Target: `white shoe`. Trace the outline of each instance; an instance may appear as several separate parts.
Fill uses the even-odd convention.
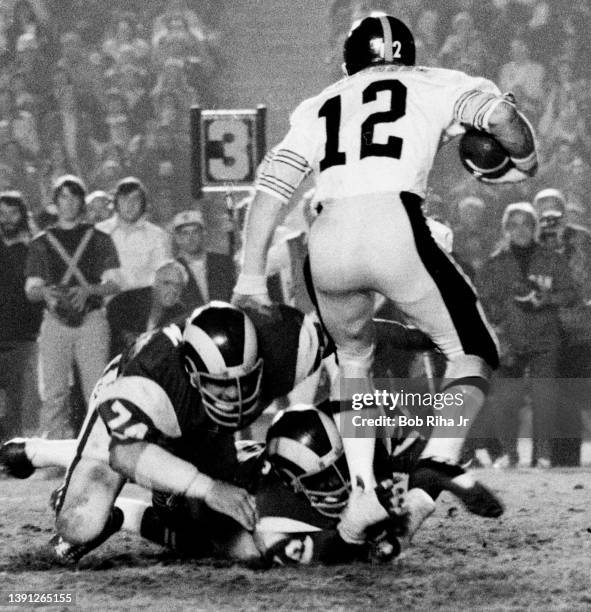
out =
[[[337,529],[342,539],[351,544],[363,544],[366,540],[366,530],[370,527],[389,518],[400,518],[406,514],[403,492],[401,488],[394,488],[393,481],[383,483],[368,491],[359,486],[353,488],[347,505],[341,516]]]

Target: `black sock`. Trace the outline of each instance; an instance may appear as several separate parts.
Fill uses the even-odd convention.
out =
[[[423,490],[435,501],[443,489],[442,476],[447,479],[452,479],[465,472],[461,467],[429,459],[423,459],[418,462],[416,469],[409,474],[409,480],[408,489],[419,488]]]

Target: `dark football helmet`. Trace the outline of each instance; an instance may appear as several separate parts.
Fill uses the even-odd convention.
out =
[[[215,301],[195,310],[187,320],[184,328],[182,350],[186,368],[193,386],[200,390],[205,410],[210,419],[222,427],[233,430],[239,430],[247,426],[255,420],[260,411],[259,401],[263,363],[259,356],[256,332],[253,324],[246,314],[232,305],[222,302]]]
[[[409,66],[414,65],[416,54],[414,38],[408,27],[401,21],[389,15],[375,13],[354,23],[345,41],[344,48],[344,69],[347,75],[351,75],[369,66],[377,64],[388,64],[397,63]]]
[[[330,517],[338,517],[347,504],[351,488],[349,475],[341,437],[333,419],[311,405],[297,405],[280,413],[276,416],[267,433],[267,457],[274,470],[286,485],[296,492],[305,495],[313,508],[323,515]]]

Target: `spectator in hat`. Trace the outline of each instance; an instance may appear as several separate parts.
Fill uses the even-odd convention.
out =
[[[543,468],[551,466],[551,455],[558,405],[557,385],[554,380],[557,374],[559,349],[561,340],[561,327],[558,313],[560,308],[574,303],[577,298],[577,291],[564,256],[558,252],[544,248],[536,239],[537,215],[533,206],[525,201],[509,205],[504,212],[502,222],[504,243],[486,260],[478,280],[482,304],[499,337],[501,364],[489,403],[489,407],[479,419],[479,427],[491,435],[495,430],[506,455],[502,460],[512,466],[518,463],[517,441],[519,430],[519,413],[528,386],[533,406],[533,427],[534,453],[531,459],[532,465]],[[480,436],[472,432],[471,439]],[[525,380],[528,372],[530,384]]]
[[[558,465],[579,465],[582,434],[581,412],[588,406],[588,398],[591,390],[587,382],[591,377],[591,233],[584,227],[568,222],[566,215],[567,203],[564,194],[558,189],[549,188],[539,191],[534,198],[533,204],[540,218],[540,242],[547,250],[559,252],[565,257],[578,292],[578,301],[559,309],[559,315],[563,333],[558,358],[558,370],[560,393],[560,417],[557,421],[553,450],[553,462]]]
[[[186,270],[188,277],[188,282],[184,291],[182,301],[193,309],[212,300],[230,301],[235,280],[235,271],[231,256],[206,250],[206,230],[201,212],[197,210],[186,210],[176,214],[172,221],[174,243],[176,248],[176,259]]]

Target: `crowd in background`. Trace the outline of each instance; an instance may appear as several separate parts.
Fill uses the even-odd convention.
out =
[[[51,205],[51,186],[54,179],[66,173],[79,175],[91,191],[98,189],[110,191],[123,176],[134,175],[142,179],[151,193],[151,215],[156,222],[168,222],[190,198],[189,156],[189,109],[192,104],[212,105],[215,101],[209,78],[219,67],[214,34],[207,21],[207,3],[176,0],[172,2],[34,2],[20,0],[0,3],[0,189],[19,188],[25,195],[30,210],[37,216]]]
[[[54,181],[63,175],[74,174],[84,182],[87,196],[84,222],[98,225],[113,239],[121,263],[136,280],[122,284],[125,291],[136,291],[125,300],[114,298],[110,322],[123,330],[115,339],[117,346],[154,324],[154,312],[145,306],[156,282],[167,304],[165,284],[191,285],[194,299],[172,301],[187,306],[205,301],[216,292],[228,299],[234,272],[229,261],[204,260],[203,237],[206,227],[190,196],[189,107],[197,102],[205,108],[217,105],[213,77],[222,67],[214,3],[194,0],[152,0],[121,2],[109,0],[47,2],[19,0],[0,4],[0,191],[21,191],[30,230],[22,218],[13,236],[2,225],[4,246],[12,246],[56,220]],[[519,378],[591,375],[591,235],[591,208],[587,199],[591,161],[591,80],[590,43],[591,8],[586,0],[452,0],[336,0],[332,3],[327,82],[339,78],[343,41],[353,20],[373,10],[383,10],[404,20],[415,34],[419,64],[457,69],[492,79],[504,91],[511,91],[536,129],[541,166],[536,178],[521,184],[491,186],[477,181],[460,166],[452,144],[438,157],[425,205],[427,213],[453,229],[453,252],[483,295],[483,305],[501,340],[502,375]],[[498,407],[509,414],[520,401],[533,403],[537,448],[532,459],[537,465],[574,462],[581,433],[580,410],[584,402],[564,402],[543,392],[541,410],[526,388],[514,388],[511,397],[492,396],[467,455],[484,444],[492,457],[516,464],[518,424],[507,417],[500,432],[489,414]],[[307,310],[311,307],[304,291],[300,264],[305,253],[306,224],[297,232],[288,224],[278,231],[269,264],[271,295]],[[113,192],[122,179],[130,175],[140,178],[146,197],[137,217],[113,204]],[[168,245],[144,274],[127,266],[142,263],[137,244],[159,244],[152,238],[172,225],[172,233],[164,236]],[[0,342],[0,358],[12,359],[16,332],[5,327]],[[159,270],[184,249],[191,263],[184,267],[187,278],[174,266]],[[19,402],[30,402],[36,374],[22,370],[26,379]],[[314,213],[313,195],[308,193],[297,209],[308,222]],[[553,442],[557,415],[570,411],[560,438],[565,448]],[[143,312],[138,329],[126,330],[120,320],[134,320],[128,310]],[[21,328],[24,349],[33,350],[35,330]],[[215,277],[225,280],[223,290],[210,291]],[[17,282],[5,272],[2,289]],[[509,266],[514,266],[514,278],[500,273]],[[14,312],[23,312],[23,303],[13,303]],[[498,277],[504,282],[504,291],[497,291]]]

